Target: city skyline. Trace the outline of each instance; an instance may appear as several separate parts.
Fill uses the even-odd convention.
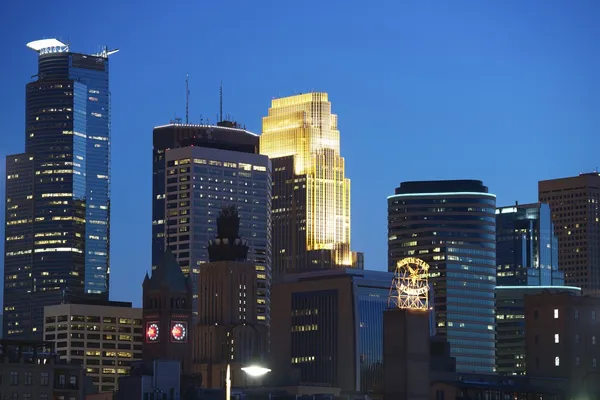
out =
[[[489,33],[504,24],[503,39],[472,40],[458,55],[469,56],[463,64],[448,61],[444,45],[468,33],[450,24],[461,10],[445,10],[436,21],[450,31],[448,42],[440,41],[444,28],[417,38],[433,47],[431,54],[413,49],[417,45],[401,41],[402,56],[386,59],[383,50],[395,42],[386,38],[378,48],[365,50],[365,60],[348,54],[347,48],[338,48],[338,59],[320,75],[311,67],[305,72],[296,66],[287,71],[288,79],[278,74],[271,80],[266,79],[277,65],[260,72],[257,67],[233,66],[235,58],[224,58],[200,69],[193,56],[181,53],[181,60],[170,60],[141,71],[144,58],[161,57],[137,45],[137,34],[126,36],[121,28],[112,33],[101,29],[90,33],[88,23],[75,19],[73,28],[60,25],[59,11],[43,7],[31,19],[35,28],[26,32],[11,22],[2,26],[15,32],[6,50],[13,54],[3,76],[10,76],[2,102],[3,116],[6,132],[0,143],[1,156],[22,151],[24,85],[29,82],[36,66],[24,43],[46,36],[70,37],[77,50],[94,50],[96,44],[108,43],[125,50],[111,61],[111,83],[113,116],[113,167],[111,276],[111,298],[141,303],[140,272],[150,269],[150,200],[150,166],[151,128],[167,123],[175,111],[183,118],[185,106],[185,72],[190,72],[191,122],[199,122],[199,114],[214,115],[218,108],[218,84],[223,76],[225,110],[254,132],[260,133],[260,121],[272,97],[282,97],[314,87],[328,92],[341,121],[342,153],[349,164],[346,173],[353,181],[352,199],[353,248],[365,251],[367,269],[386,270],[386,195],[402,180],[470,178],[483,180],[498,197],[497,205],[537,201],[537,180],[572,176],[595,169],[592,150],[597,144],[598,117],[592,114],[597,107],[598,79],[591,74],[600,63],[590,39],[596,29],[587,25],[594,10],[579,8],[567,12],[556,5],[536,11],[535,29],[501,23],[505,20],[529,21],[510,5],[484,29],[484,17],[494,11],[479,5],[466,16],[469,28]],[[384,10],[378,9],[383,21],[375,31],[390,30],[390,38],[402,38],[395,25],[405,23],[408,32],[421,32],[404,17],[392,26]],[[188,31],[177,31],[164,40],[182,38],[177,50],[193,43]],[[222,43],[209,44],[210,51],[233,44],[236,37],[223,33]],[[126,191],[131,181],[141,182],[139,201]],[[489,149],[465,158],[461,152],[471,152],[470,141]],[[257,42],[237,56],[262,55]],[[426,7],[406,6],[412,15],[427,17]],[[22,6],[8,5],[6,16],[18,16]],[[554,19],[566,14],[570,22],[551,28]],[[150,72],[161,77],[153,86],[144,81]],[[537,46],[550,33],[561,40]],[[508,55],[510,60],[493,69],[496,58]],[[142,10],[141,17],[158,20],[149,10]],[[270,29],[284,29],[284,25],[262,29],[262,40]],[[332,41],[341,41],[333,29],[328,32]],[[484,49],[490,41],[496,44],[494,52]],[[427,67],[434,58],[442,65],[435,68]],[[235,15],[249,12],[241,4]],[[323,14],[332,16],[333,10],[326,5]],[[363,31],[359,46],[370,38]],[[564,133],[554,142],[545,137]],[[560,66],[543,65],[548,58]],[[293,42],[300,39],[291,33],[286,37]],[[189,12],[190,16],[201,15],[198,8]],[[351,69],[340,62],[360,64]],[[348,12],[356,12],[357,6],[350,4]],[[371,25],[377,16],[367,13]],[[523,60],[528,48],[536,49]],[[485,74],[471,75],[483,67]],[[412,56],[418,56],[416,62],[405,61]],[[292,23],[289,16],[279,24]],[[79,15],[68,7],[66,14]],[[290,59],[286,51],[278,57]],[[516,41],[520,34],[525,34],[523,41]],[[134,231],[137,237],[126,243]],[[274,7],[269,14],[283,11]],[[218,29],[211,23],[206,30]],[[344,25],[343,33],[353,32]],[[245,83],[250,78],[258,83]],[[357,91],[364,96],[352,96]],[[528,160],[522,163],[509,160]]]

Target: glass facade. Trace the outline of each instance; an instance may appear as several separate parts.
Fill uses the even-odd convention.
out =
[[[107,300],[109,288],[110,140],[110,125],[109,62],[106,53],[95,55],[72,53],[65,47],[52,52],[40,51],[37,80],[26,86],[26,131],[25,154],[7,156],[6,241],[5,250],[4,335],[8,338],[42,338],[43,305],[59,304],[63,300],[91,295]]]
[[[359,389],[361,393],[381,393],[383,388],[383,313],[388,307],[389,288],[383,287],[376,287],[369,285],[362,286],[360,283],[355,286],[355,295],[358,301],[358,309],[359,319],[357,328],[359,353],[360,373]],[[383,280],[380,285],[383,286]]]
[[[209,261],[207,246],[217,233],[216,220],[223,206],[234,205],[238,208],[240,219],[240,236],[249,242],[248,262],[255,263],[258,285],[257,320],[269,324],[270,304],[271,261],[271,164],[267,156],[258,154],[258,136],[230,123],[225,123],[232,126],[186,125],[170,125],[154,128],[153,228],[153,269],[159,263],[167,243],[171,247],[184,273],[197,275],[202,264]],[[193,301],[194,313],[197,314],[197,303]],[[196,288],[197,279],[191,280]]]
[[[397,262],[406,257],[417,257],[430,264],[429,281],[433,288],[434,298],[432,302],[434,308],[436,333],[447,338],[451,346],[451,354],[456,360],[457,371],[491,373],[495,370],[495,337],[494,288],[496,284],[495,198],[480,181],[447,181],[403,182],[394,195],[388,198],[388,240],[389,270],[394,271]]]
[[[277,214],[274,220],[274,271],[277,276],[295,269],[304,270],[315,268],[326,268],[323,264],[349,267],[357,265],[357,256],[350,251],[350,180],[345,177],[345,160],[340,154],[340,135],[337,125],[337,115],[331,113],[331,104],[326,93],[308,93],[273,100],[267,116],[263,118],[263,131],[260,142],[260,152],[273,159],[274,175],[274,209]],[[316,252],[311,256],[307,256],[306,252]]]
[[[498,208],[496,212],[496,226],[497,234],[496,245],[497,267],[497,286],[503,286],[557,286],[564,285],[564,273],[558,270],[558,241],[555,235],[549,205],[541,203]]]

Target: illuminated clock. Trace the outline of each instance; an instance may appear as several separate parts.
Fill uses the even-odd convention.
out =
[[[151,322],[147,324],[146,335],[147,342],[156,342],[159,338],[159,333],[160,333],[158,324],[154,322]]]
[[[171,337],[173,341],[180,342],[184,342],[187,338],[187,323],[183,322],[173,322],[171,328]]]

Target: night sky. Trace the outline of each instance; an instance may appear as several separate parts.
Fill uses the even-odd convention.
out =
[[[151,230],[152,127],[170,122],[176,115],[185,119],[185,74],[190,73],[190,122],[198,123],[201,117],[215,123],[219,105],[219,82],[224,81],[224,112],[258,133],[272,98],[314,90],[328,92],[334,113],[339,115],[342,154],[346,160],[346,174],[352,181],[352,249],[365,252],[365,268],[383,270],[387,264],[387,198],[402,180],[457,179],[481,179],[498,197],[498,205],[537,201],[537,181],[592,171],[597,168],[600,126],[600,1],[534,1],[316,0],[294,1],[229,0],[161,1],[0,1],[0,33],[3,38],[0,62],[0,172],[2,181],[0,196],[4,199],[5,155],[24,151],[25,85],[37,71],[37,55],[24,45],[31,40],[54,37],[71,43],[71,51],[95,53],[104,45],[122,50],[111,58],[112,143],[111,299],[141,303],[141,284],[145,271],[150,268]]]

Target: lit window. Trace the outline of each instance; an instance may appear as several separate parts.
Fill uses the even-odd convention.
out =
[[[555,344],[556,343],[560,343],[560,341],[559,334],[555,334],[554,337]]]
[[[560,366],[560,357],[555,357],[555,366]]]
[[[559,311],[558,309],[554,309],[554,319],[558,319],[559,317]]]

